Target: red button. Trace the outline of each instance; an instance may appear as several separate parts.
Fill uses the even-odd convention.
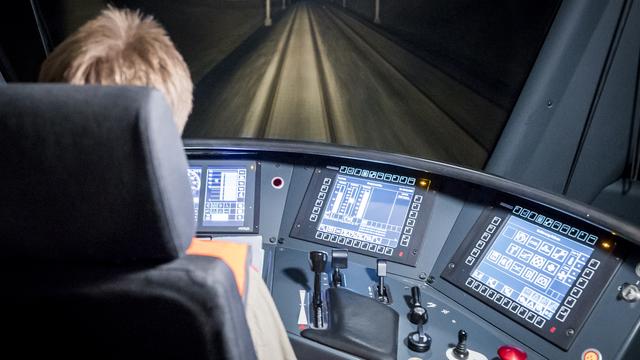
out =
[[[527,355],[525,351],[516,347],[507,345],[504,345],[499,348],[497,352],[500,360],[527,360]]]

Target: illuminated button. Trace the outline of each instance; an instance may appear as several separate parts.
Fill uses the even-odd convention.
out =
[[[588,264],[588,267],[595,270],[598,269],[599,265],[600,265],[600,261],[595,259],[591,259]]]
[[[414,197],[414,201],[417,203],[421,203],[423,199],[423,196],[421,195],[415,195]]]
[[[466,286],[471,287],[475,284],[475,280],[471,278],[468,278],[465,283]]]
[[[343,236],[339,236],[341,237],[338,237],[338,244],[345,244],[345,238]]]
[[[348,246],[352,246],[353,244],[353,242],[354,240],[350,238],[347,238],[345,242],[346,245]]]
[[[495,231],[496,227],[493,225],[489,225],[486,230],[487,232],[492,233]]]
[[[526,320],[531,323],[535,323],[533,322],[535,321],[537,317],[535,313],[530,312],[526,317]]]
[[[529,312],[526,308],[522,307],[518,310],[517,315],[522,318],[524,319],[527,315]]]
[[[321,200],[324,200],[326,196],[326,193],[321,193],[323,192],[319,193],[317,198]]]
[[[501,221],[501,218],[499,217],[494,217],[491,222],[491,224],[498,226]]]
[[[314,214],[311,214],[309,220],[312,222],[316,222],[318,218],[318,216]]]
[[[385,251],[385,255],[391,256],[393,253],[394,249],[392,248],[386,248]]]
[[[505,297],[501,304],[502,306],[503,307],[508,309],[512,304],[512,301],[508,298]]]
[[[422,206],[418,203],[413,203],[411,206],[411,210],[415,210],[416,211],[420,210],[420,206]]]
[[[363,241],[360,246],[360,249],[367,250],[370,244],[367,242],[365,242]]]
[[[483,295],[486,295],[488,293],[489,289],[489,288],[483,285],[480,290],[479,292]]]
[[[472,265],[474,263],[475,259],[474,257],[469,256],[465,261],[466,264],[468,265]]]
[[[485,231],[481,237],[482,240],[487,241],[488,241],[491,235],[488,233],[486,232]]]
[[[542,328],[544,325],[546,321],[545,319],[541,317],[537,317],[534,323],[538,328]]]
[[[594,273],[595,272],[591,269],[585,269],[582,275],[584,277],[587,279],[591,279]]]
[[[330,178],[324,178],[323,180],[323,184],[326,185],[330,185],[332,179]]]
[[[513,346],[505,345],[500,347],[499,347],[497,352],[500,360],[527,360],[527,353],[523,350]]]
[[[583,289],[588,285],[588,280],[587,280],[583,278],[579,278],[577,282],[576,281],[576,286]]]
[[[588,233],[587,233],[583,231],[581,231],[578,235],[577,237],[579,239],[577,240],[584,241],[587,239]]]
[[[577,288],[573,288],[570,293],[570,295],[576,298],[578,298],[580,297],[582,293],[582,289]]]
[[[496,294],[497,293],[493,290],[489,290],[487,293],[486,297],[493,300],[495,298]]]
[[[471,251],[470,255],[476,257],[479,255],[480,251],[479,249],[475,248]]]
[[[320,207],[323,205],[323,200],[316,200],[315,202],[315,206]]]
[[[386,248],[387,247],[381,246],[379,246],[376,251],[376,252],[380,254],[384,254],[384,252]]]
[[[415,211],[410,211],[409,216],[409,218],[415,219],[417,216],[417,212]]]
[[[337,242],[338,238],[339,237],[335,235],[331,235],[330,240],[332,242]]]
[[[472,287],[476,292],[480,291],[481,287],[482,289],[482,284],[480,282],[476,282]]]
[[[323,233],[319,231],[317,231],[315,235],[315,238],[318,239],[322,239],[322,237]]]
[[[409,227],[405,227],[404,231],[404,235],[405,234],[411,235],[413,231],[413,228]]]
[[[570,313],[570,309],[564,306],[562,306],[559,311],[557,315],[556,314],[556,319],[562,322],[564,322],[569,314]]]
[[[321,208],[319,207],[315,207],[312,209],[312,213],[315,214],[319,214]]]
[[[581,356],[581,360],[602,360],[602,356],[600,352],[596,349],[590,348],[584,351]]]
[[[374,244],[369,244],[368,249],[368,251],[375,252],[376,252],[376,251],[378,247],[378,245]]]
[[[404,247],[407,247],[409,243],[409,239],[404,239],[404,238],[400,241],[400,245]]]
[[[483,249],[486,243],[484,241],[480,240],[476,243],[476,248],[481,249]]]
[[[509,310],[513,313],[518,313],[516,312],[520,309],[520,305],[514,302],[513,302],[509,308]]]
[[[519,213],[523,210],[521,206],[516,206],[513,211],[513,213],[517,214],[521,214]]]
[[[323,236],[323,240],[329,241],[328,240],[330,239],[331,235],[332,234],[324,233]]]
[[[574,298],[569,296],[569,297],[566,298],[564,303],[567,307],[572,308],[575,304],[577,300]]]
[[[352,246],[358,248],[360,246],[361,242],[362,241],[354,239],[353,244]]]
[[[523,208],[520,214],[521,217],[525,217],[526,218],[530,213],[529,209]]]
[[[504,299],[504,296],[501,294],[497,294],[494,299],[494,303],[495,302],[499,304],[501,304]]]
[[[415,220],[413,219],[409,219],[408,218],[407,223],[406,225],[411,227],[415,226]]]
[[[593,245],[597,242],[598,238],[596,236],[592,235],[591,235],[587,238],[586,242],[591,245]]]
[[[326,185],[322,185],[320,190],[321,192],[325,192],[325,194],[328,190],[328,186]]]

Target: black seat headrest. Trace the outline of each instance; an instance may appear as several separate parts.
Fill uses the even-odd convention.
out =
[[[170,261],[180,256],[189,244],[194,231],[193,208],[187,175],[187,163],[178,132],[173,122],[171,111],[160,92],[148,88],[105,86],[79,86],[56,84],[22,84],[0,86],[0,224],[2,243],[1,260],[17,260],[125,263]]]

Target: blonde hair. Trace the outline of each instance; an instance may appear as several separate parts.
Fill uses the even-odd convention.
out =
[[[42,65],[39,80],[46,82],[67,82],[73,84],[135,85],[154,87],[161,91],[171,106],[177,126],[182,131],[192,108],[193,86],[188,67],[161,25],[150,16],[143,17],[139,12],[126,9],[116,9],[110,6],[96,18],[86,23],[58,46],[47,58]]]

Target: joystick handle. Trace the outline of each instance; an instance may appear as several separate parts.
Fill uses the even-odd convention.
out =
[[[412,303],[413,307],[421,307],[420,292],[420,288],[417,286],[415,286],[411,288]]]
[[[468,352],[466,344],[467,340],[467,332],[464,330],[459,330],[458,335],[458,341],[454,349],[453,350],[453,355],[458,359],[462,360],[467,359],[469,355],[469,350]]]
[[[321,294],[321,275],[327,263],[328,255],[326,252],[318,251],[310,251],[309,257],[311,269],[314,273],[314,289],[312,301],[314,317],[313,322],[315,327],[323,327],[322,314],[322,308],[323,304]]]

